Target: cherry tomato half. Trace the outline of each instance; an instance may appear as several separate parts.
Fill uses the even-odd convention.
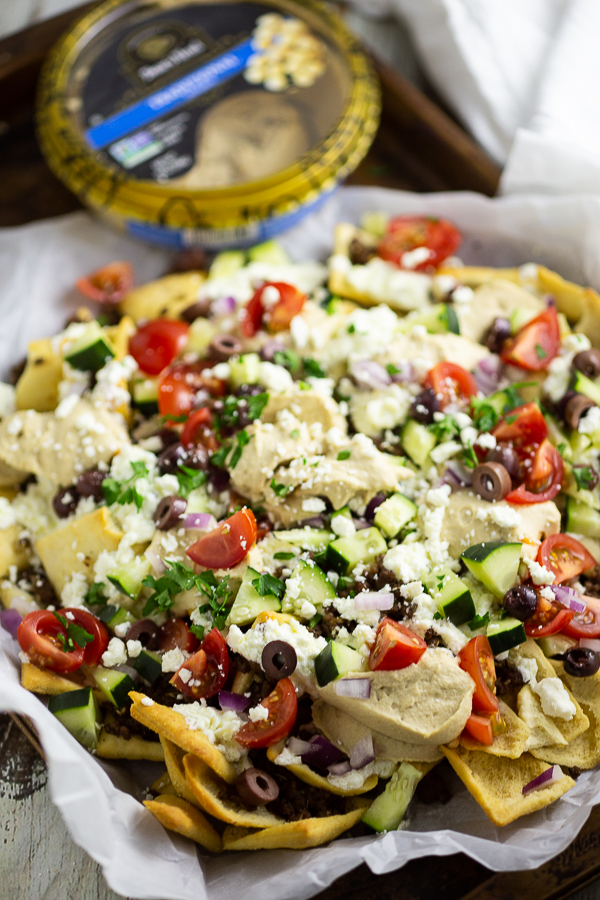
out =
[[[409,268],[414,271],[425,271],[436,267],[456,251],[461,241],[461,235],[455,226],[447,220],[430,217],[406,215],[392,218],[388,224],[387,232],[381,240],[377,249],[378,255],[383,259],[393,263],[401,268]],[[402,259],[404,253],[423,247],[429,250],[429,257],[413,266],[403,266]]]
[[[46,668],[58,673],[68,673],[73,672],[80,668],[84,658],[84,649],[76,646],[74,650],[66,651],[61,648],[67,637],[66,630],[50,610],[36,610],[26,615],[21,622],[17,631],[17,640],[23,652],[27,654],[33,664],[40,668]]]
[[[178,648],[192,654],[198,647],[198,640],[190,630],[187,624],[181,618],[170,618],[160,628],[159,642],[158,649],[162,652],[166,652]]]
[[[224,380],[216,378],[210,371],[208,362],[189,364],[176,364],[168,367],[160,376],[158,384],[158,404],[160,414],[164,416],[179,416],[191,414],[198,391],[205,391],[213,397],[221,397],[226,393],[227,385]]]
[[[555,574],[555,583],[559,584],[569,580],[592,568],[596,565],[596,561],[583,544],[568,535],[562,534],[553,534],[543,541],[538,551],[537,561]]]
[[[133,286],[134,276],[132,265],[128,262],[122,261],[117,261],[108,264],[81,278],[76,281],[76,287],[84,296],[99,303],[114,304],[118,303]]]
[[[284,738],[291,730],[295,722],[297,713],[297,698],[294,686],[289,677],[279,680],[273,691],[262,701],[261,706],[266,707],[268,711],[268,718],[254,722],[250,721],[240,729],[235,736],[236,741],[245,747],[258,749],[271,746]]]
[[[560,330],[555,306],[550,306],[539,315],[522,327],[514,337],[507,340],[501,351],[500,356],[503,362],[531,371],[538,371],[546,368],[558,352],[560,344]]]
[[[182,352],[187,342],[189,326],[184,322],[167,319],[154,319],[139,327],[129,342],[129,351],[142,371],[150,375],[158,375]]]
[[[562,633],[573,638],[595,638],[600,636],[600,600],[586,596],[584,598],[587,604],[586,609],[584,613],[577,613],[570,621],[563,625]]]
[[[267,282],[257,289],[246,307],[242,325],[243,334],[247,337],[252,337],[261,327],[263,320],[269,332],[277,332],[289,328],[292,319],[302,311],[307,296],[292,285],[282,282]],[[265,299],[265,292],[268,288],[278,292],[279,298],[272,304],[266,304]]]
[[[182,665],[170,681],[179,691],[195,699],[212,697],[224,687],[228,676],[229,668],[229,657],[227,645],[221,633],[217,628],[213,628],[202,641],[199,649],[188,659]],[[190,672],[191,676],[181,677],[182,671]]]
[[[525,483],[508,493],[505,498],[508,503],[519,504],[530,504],[543,502],[554,499],[560,491],[564,476],[564,466],[561,454],[546,438],[537,449],[526,472]]]
[[[379,624],[373,646],[370,653],[369,666],[370,670],[396,670],[404,668],[419,660],[427,648],[427,644],[424,640],[404,626],[386,616]]]
[[[547,424],[539,407],[535,402],[531,402],[514,409],[509,413],[491,430],[491,434],[495,436],[498,442],[511,442],[516,450],[534,445],[539,445],[548,435]]]
[[[450,362],[444,361],[435,365],[426,375],[424,381],[424,386],[432,389],[438,398],[442,409],[452,402],[467,400],[478,393],[477,384],[472,374],[462,367]]]
[[[543,598],[538,592],[538,599],[537,608],[535,614],[524,623],[526,633],[528,637],[536,638],[546,637],[564,630],[565,626],[569,623],[574,616],[573,611],[566,609],[556,601],[550,601]]]
[[[218,445],[218,441],[212,431],[213,417],[211,412],[206,406],[196,410],[191,413],[183,428],[180,439],[183,446],[189,446],[197,444],[204,444],[208,441],[211,443],[211,449],[217,449]],[[216,446],[212,446],[214,442]]]
[[[257,526],[254,514],[250,509],[244,508],[234,514],[198,540],[186,550],[186,554],[198,565],[212,569],[225,569],[232,568],[243,560],[256,541],[257,531]]]
[[[66,618],[81,627],[89,634],[93,637],[93,641],[85,645],[83,661],[86,665],[94,666],[99,664],[102,656],[109,644],[109,634],[107,628],[97,617],[83,609],[79,608],[66,608],[60,612]]]
[[[507,727],[506,723],[502,718],[499,712],[489,714],[480,714],[472,713],[465,725],[465,731],[475,740],[485,745],[490,746],[493,742],[494,737],[507,731]]]
[[[492,713],[497,711],[499,707],[498,700],[494,692],[496,680],[494,657],[487,637],[483,635],[478,635],[467,643],[458,654],[459,664],[461,668],[469,674],[475,684],[475,692],[473,698],[473,710],[478,713]]]

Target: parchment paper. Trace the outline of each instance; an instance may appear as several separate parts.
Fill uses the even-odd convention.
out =
[[[48,761],[50,791],[74,840],[101,864],[108,883],[115,891],[129,897],[162,900],[227,900],[240,895],[246,900],[302,900],[313,895],[364,860],[375,874],[395,870],[411,859],[427,855],[448,855],[461,851],[496,871],[535,868],[568,846],[584,823],[594,803],[600,802],[600,771],[583,774],[569,793],[553,805],[500,830],[494,826],[459,783],[449,805],[417,806],[405,829],[380,836],[335,841],[329,846],[307,851],[279,851],[232,854],[215,857],[198,854],[192,843],[166,832],[141,804],[145,787],[162,771],[162,766],[103,763],[85,752],[38,699],[19,687],[17,644],[0,628],[0,710],[27,714],[37,727]],[[358,221],[363,211],[379,209],[392,213],[421,212],[451,217],[466,236],[460,254],[466,262],[499,266],[520,264],[532,260],[553,267],[566,277],[600,288],[600,197],[515,197],[493,200],[472,194],[417,195],[370,188],[350,188],[341,190],[320,213],[286,235],[282,241],[295,259],[327,258],[336,220]],[[0,360],[4,370],[20,358],[29,339],[54,333],[80,301],[70,288],[76,278],[98,265],[120,257],[134,261],[139,283],[164,272],[167,255],[109,232],[83,212],[34,225],[0,231],[0,320],[5,324],[0,335]]]

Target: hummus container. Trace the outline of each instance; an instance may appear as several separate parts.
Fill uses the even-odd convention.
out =
[[[216,249],[248,245],[271,238],[317,208],[364,158],[378,125],[380,98],[377,81],[368,59],[339,16],[315,0],[267,0],[259,3],[168,0],[108,0],[76,23],[53,50],[42,73],[38,101],[38,130],[42,149],[52,170],[84,203],[111,224],[134,236],[175,248],[195,245]]]

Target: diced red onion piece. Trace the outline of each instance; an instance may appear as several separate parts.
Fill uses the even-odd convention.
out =
[[[189,513],[184,516],[182,520],[182,527],[189,529],[194,528],[206,530],[213,530],[217,525],[215,517],[211,514],[198,512],[196,513]]]
[[[293,755],[300,756],[305,753],[310,749],[310,743],[297,737],[290,737],[286,745],[286,749],[290,751]]]
[[[338,777],[348,774],[352,769],[349,760],[344,760],[344,761],[328,766],[328,772],[332,775]]]
[[[390,610],[393,606],[394,600],[394,596],[392,592],[369,592],[365,591],[357,594],[354,598],[354,606],[355,610]]]
[[[161,558],[155,551],[149,547],[144,551],[144,556],[148,559],[151,564],[154,573],[160,575],[164,573],[166,566],[164,562]]]
[[[365,529],[371,527],[371,523],[366,520],[367,519],[361,518],[353,518],[353,522],[357,531]]]
[[[135,668],[126,664],[120,664],[116,666],[115,665],[114,670],[122,673],[123,674],[128,675],[136,684],[139,680],[139,674]]]
[[[371,734],[367,734],[356,743],[351,749],[349,758],[351,769],[361,769],[369,763],[373,761],[375,757],[373,746],[373,742]]]
[[[391,380],[396,383],[409,382],[413,381],[415,378],[415,371],[413,365],[409,362],[403,361],[397,364],[394,364],[399,371],[395,373],[391,376]]]
[[[238,713],[245,711],[250,704],[250,699],[242,695],[222,689],[218,694],[219,703],[222,710],[231,710]]]
[[[499,356],[492,354],[482,359],[478,364],[478,369],[488,376],[498,378],[502,369],[502,361]]]
[[[525,795],[531,792],[548,786],[562,779],[563,775],[561,768],[557,765],[553,765],[523,787],[522,792]]]
[[[585,599],[578,592],[571,588],[565,587],[561,585],[551,585],[551,588],[558,602],[566,608],[578,613],[584,613],[587,607]]]
[[[365,518],[370,522],[372,522],[375,514],[379,506],[384,502],[386,498],[384,492],[379,492],[370,500],[365,510]]]
[[[0,610],[0,624],[15,640],[17,635],[17,630],[23,618],[18,610],[9,608]]]
[[[450,461],[447,465],[444,475],[442,479],[442,484],[448,484],[452,487],[459,487],[470,486],[472,483],[472,474],[467,468],[458,462],[454,461]]]
[[[339,762],[345,756],[344,752],[337,747],[321,735],[314,735],[309,742],[308,749],[300,754],[303,763],[322,769],[327,769],[331,765]]]
[[[585,648],[589,649],[597,653],[600,653],[600,640],[592,638],[581,638],[579,641],[579,646]]]
[[[318,515],[305,519],[300,522],[300,527],[324,528],[324,520],[322,516]]]
[[[353,363],[350,367],[349,373],[355,380],[359,387],[369,390],[382,389],[389,386],[391,382],[391,377],[383,366],[371,360],[360,360]]]
[[[236,308],[236,300],[232,297],[220,297],[213,301],[210,310],[212,316],[219,317],[226,316],[232,314]]]
[[[358,677],[354,678],[350,677],[348,678],[342,678],[335,682],[335,692],[340,696],[344,696],[359,699],[369,699],[371,692],[371,680],[367,677]]]

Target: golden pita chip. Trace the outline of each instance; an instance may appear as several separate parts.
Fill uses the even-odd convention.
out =
[[[215,747],[201,731],[190,729],[187,724],[183,715],[167,707],[154,702],[149,707],[143,704],[144,695],[136,692],[130,692],[130,696],[133,701],[130,711],[132,717],[160,735],[165,737],[186,751],[199,757],[225,781],[232,783],[237,777],[235,769],[220,750]]]
[[[370,775],[364,782],[362,786],[354,789],[344,788],[331,783],[327,778],[315,772],[306,765],[302,763],[282,766],[293,774],[300,780],[310,785],[340,796],[352,796],[365,793],[373,789],[378,784],[378,776],[375,774]],[[283,741],[268,748],[267,753],[267,757],[273,763],[284,747]]]
[[[199,802],[187,783],[183,765],[183,759],[185,755],[185,751],[161,735],[160,739],[164,752],[164,757],[169,777],[175,791],[180,796],[188,802],[195,806],[199,806]]]
[[[512,282],[516,284],[521,284],[521,278],[518,268],[500,268],[473,266],[447,266],[442,264],[435,274],[451,276],[461,283],[473,288],[480,286],[494,280],[501,279]]]
[[[223,848],[221,837],[211,824],[200,811],[181,798],[167,794],[161,794],[153,801],[144,801],[144,806],[149,809],[164,827],[191,839],[205,848],[215,853],[220,852]]]
[[[507,727],[506,732],[495,736],[492,745],[486,746],[473,739],[467,732],[463,731],[460,737],[460,745],[469,750],[476,750],[496,756],[506,757],[512,759],[518,759],[525,750],[526,744],[530,734],[529,728],[523,720],[517,716],[500,698],[499,703],[499,711]]]
[[[229,824],[255,828],[262,828],[282,824],[283,820],[273,814],[263,807],[250,810],[243,806],[235,788],[230,786],[196,756],[188,753],[183,760],[185,774],[188,785],[202,809],[218,819]]]
[[[21,685],[30,692],[47,695],[54,695],[82,689],[80,685],[49,670],[39,668],[30,663],[23,663],[21,667]]]
[[[359,808],[342,815],[305,819],[257,831],[228,825],[223,834],[223,848],[227,850],[288,849],[303,849],[318,846],[334,839],[355,825],[361,818],[365,808]]]
[[[518,708],[519,716],[528,726],[530,734],[526,749],[531,750],[550,745],[567,746],[567,740],[561,733],[555,720],[549,717],[543,712],[540,699],[533,691],[529,684],[525,684],[518,695]]]
[[[600,763],[600,672],[594,675],[581,678],[570,676],[565,673],[563,663],[556,661],[554,665],[557,673],[571,692],[574,699],[580,703],[590,723],[588,729],[573,740],[565,747],[557,746],[550,746],[537,749],[532,751],[532,755],[550,763],[572,767],[577,767],[584,770],[593,768]]]
[[[553,802],[574,786],[575,782],[566,775],[550,786],[530,793],[524,796],[521,789],[548,768],[547,764],[526,753],[521,756],[519,760],[513,760],[476,751],[470,751],[459,747],[455,750],[443,747],[444,754],[473,797],[484,810],[494,824],[504,826],[522,816],[543,808]]]
[[[97,748],[97,755],[102,758],[113,759],[146,760],[161,762],[165,760],[162,746],[159,742],[145,740],[138,735],[134,735],[128,740],[113,734],[108,733],[102,728],[99,738]]]
[[[173,786],[167,770],[163,774],[152,783],[151,788],[152,792],[156,794],[168,794],[178,796],[177,792]]]

